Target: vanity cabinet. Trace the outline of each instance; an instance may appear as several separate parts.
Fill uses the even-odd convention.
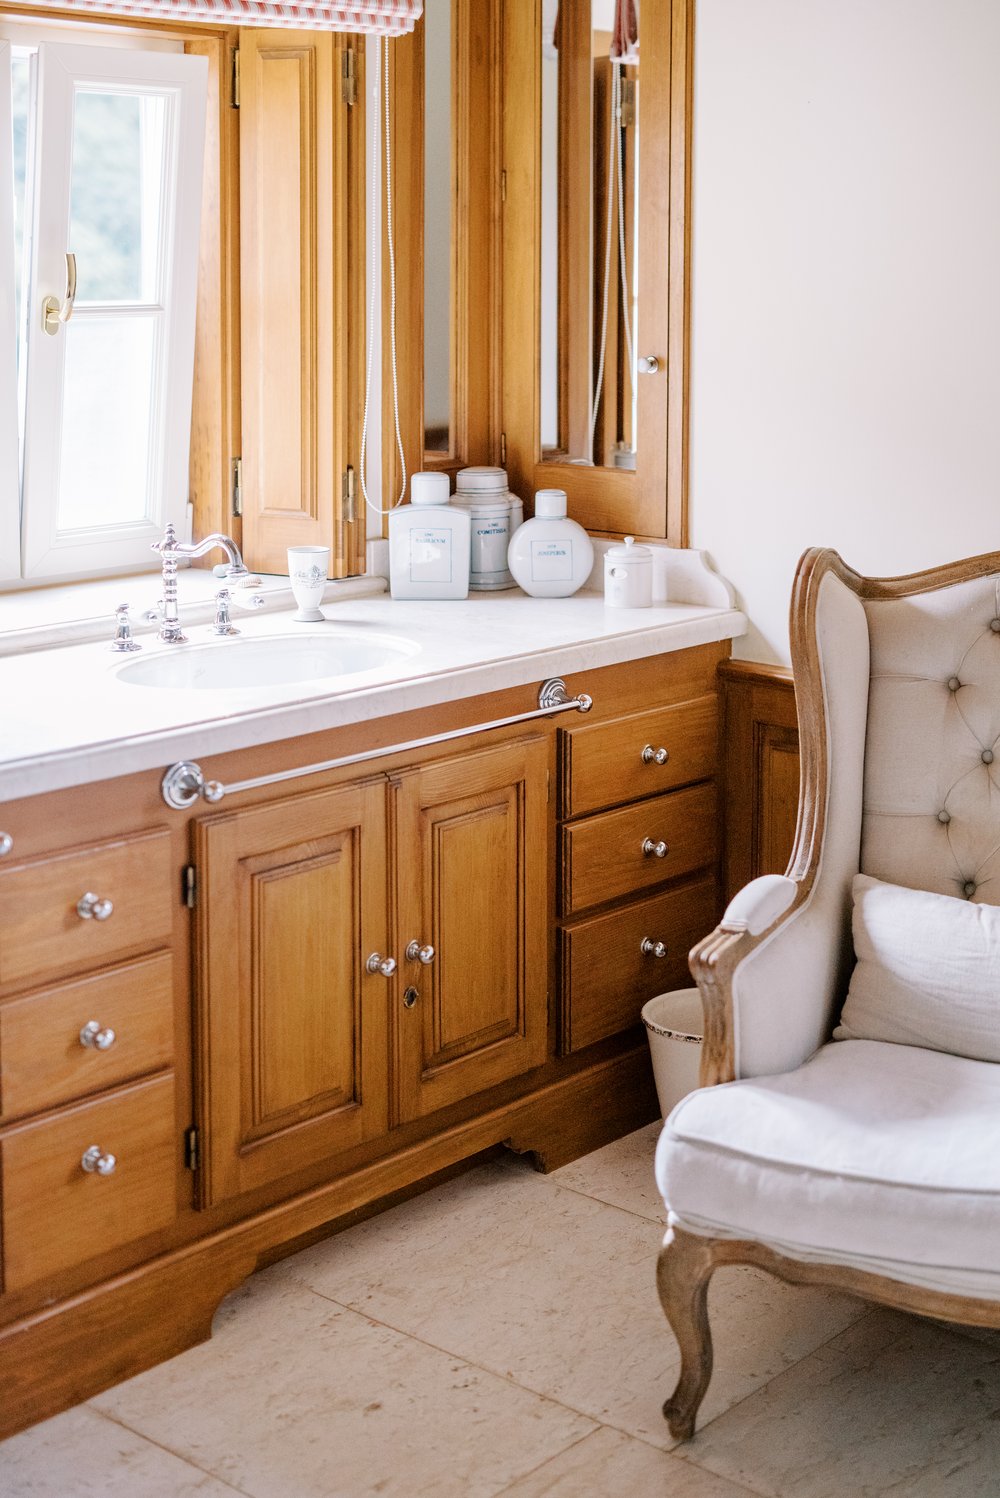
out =
[[[223,798],[177,809],[163,802],[164,762],[124,778],[2,803],[0,853],[0,1438],[207,1338],[220,1300],[258,1267],[483,1152],[508,1145],[550,1170],[651,1120],[658,1111],[639,1010],[650,994],[688,983],[686,952],[718,918],[715,678],[727,641],[567,676],[566,693],[593,697],[591,712],[539,708],[539,682],[203,756],[202,774]]]
[[[201,1075],[200,1134],[204,1140],[199,1199],[206,1206],[274,1182],[541,1064],[547,1054],[547,741],[536,737],[371,775],[332,789],[288,791],[275,800],[197,820],[194,861],[202,889],[197,930]]]

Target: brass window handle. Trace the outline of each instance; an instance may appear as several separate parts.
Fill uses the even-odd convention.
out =
[[[44,299],[42,305],[42,323],[44,331],[51,336],[56,336],[61,325],[68,323],[72,316],[77,290],[77,277],[76,258],[73,253],[66,252],[66,288],[64,300],[61,304],[56,296],[49,296]]]

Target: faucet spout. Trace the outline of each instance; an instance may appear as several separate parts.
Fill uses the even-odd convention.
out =
[[[161,625],[157,637],[166,643],[184,643],[187,639],[180,624],[177,589],[177,565],[180,560],[199,557],[216,548],[222,549],[227,556],[226,578],[234,579],[246,576],[248,572],[236,543],[231,538],[220,533],[214,533],[197,543],[184,543],[177,540],[175,527],[169,522],[162,539],[150,547],[161,555],[163,589]]]

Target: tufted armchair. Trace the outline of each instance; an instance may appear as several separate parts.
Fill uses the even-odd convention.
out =
[[[664,1124],[655,1167],[670,1222],[657,1268],[661,1300],[682,1352],[682,1375],[663,1412],[675,1437],[689,1439],[711,1374],[712,1353],[706,1306],[709,1277],[721,1264],[755,1264],[793,1282],[829,1285],[890,1306],[969,1324],[1000,1327],[1000,1064],[940,1050],[873,1039],[831,1039],[853,967],[851,904],[854,875],[989,905],[1000,905],[1000,625],[1000,552],[903,578],[864,579],[830,550],[812,550],[800,562],[792,598],[792,655],[797,691],[802,770],[796,842],[787,875],[757,879],[734,898],[717,930],[691,953],[691,966],[702,994],[706,1025],[700,1089],[681,1102]]]

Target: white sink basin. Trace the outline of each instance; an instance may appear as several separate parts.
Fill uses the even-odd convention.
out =
[[[405,640],[382,635],[362,635],[331,629],[329,634],[285,635],[179,644],[157,654],[134,659],[117,669],[118,680],[130,685],[181,690],[249,690],[311,682],[328,682],[379,671],[419,652],[419,646]]]

